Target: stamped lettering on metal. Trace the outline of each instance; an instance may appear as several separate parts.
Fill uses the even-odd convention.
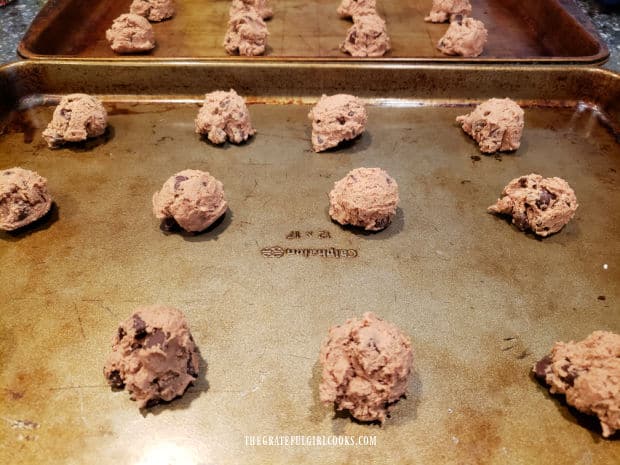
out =
[[[343,249],[334,247],[324,248],[295,248],[276,246],[262,248],[260,251],[263,256],[267,258],[281,258],[285,256],[319,257],[330,258],[354,258],[358,256],[358,251],[355,249]]]

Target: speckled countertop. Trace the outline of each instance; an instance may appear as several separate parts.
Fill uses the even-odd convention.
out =
[[[4,7],[0,7],[0,63],[17,60],[16,48],[17,44],[25,32],[28,26],[46,0],[16,0]],[[613,7],[604,7],[596,0],[576,0],[581,7],[592,19],[609,48],[610,52],[610,59],[605,67],[620,72],[620,4]]]

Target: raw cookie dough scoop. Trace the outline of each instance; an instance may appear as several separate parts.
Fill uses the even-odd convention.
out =
[[[131,399],[137,401],[139,408],[149,407],[163,401],[169,401],[183,394],[188,387],[197,379],[200,365],[198,351],[184,315],[179,309],[158,305],[139,308],[126,320],[120,324],[113,341],[112,349],[104,368],[104,375],[110,385],[116,388],[125,388],[129,391]]]
[[[610,437],[620,429],[620,335],[605,331],[595,331],[584,340],[577,342],[556,342],[550,353],[533,366],[534,375],[548,386],[552,394],[563,394],[568,404],[587,415],[596,415],[600,421],[603,437]]]
[[[171,230],[177,225],[188,232],[200,232],[205,230],[221,217],[226,211],[228,207],[225,197],[222,183],[207,172],[188,169],[177,173],[169,178],[164,184],[161,190],[153,195],[153,211],[156,217],[162,220],[162,229]]]
[[[361,319],[349,319],[343,324],[330,328],[328,336],[321,347],[320,360],[322,367],[322,380],[319,387],[319,395],[322,402],[333,403],[337,410],[348,410],[353,417],[361,421],[375,421],[384,422],[396,402],[406,394],[409,380],[413,367],[413,352],[409,338],[394,325],[377,317],[372,312],[366,312]]]
[[[35,221],[47,214],[52,204],[52,199],[47,187],[47,180],[35,172],[17,167],[0,171],[0,230],[11,231],[18,229]]]

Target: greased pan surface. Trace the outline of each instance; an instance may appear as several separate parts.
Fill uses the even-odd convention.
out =
[[[114,464],[179,463],[202,464],[325,463],[557,464],[578,463],[617,464],[620,458],[619,440],[602,440],[594,422],[583,422],[530,377],[531,366],[558,340],[581,339],[596,328],[620,332],[620,209],[619,201],[620,145],[612,127],[618,124],[620,77],[604,70],[561,67],[541,68],[403,66],[381,70],[373,66],[301,66],[213,64],[70,64],[54,62],[25,62],[1,68],[0,169],[19,165],[47,176],[57,206],[49,217],[20,233],[0,233],[0,439],[0,463]],[[318,403],[319,347],[329,327],[369,310],[398,325],[413,341],[416,368],[408,392],[384,426],[360,424]],[[138,306],[157,302],[177,307],[186,314],[203,359],[199,381],[181,398],[141,413],[125,391],[112,392],[101,374],[117,324]],[[568,179],[581,203],[575,218],[560,233],[540,241],[485,211],[511,178],[532,172]],[[151,212],[151,197],[169,175],[186,168],[206,169],[223,182],[230,208],[222,222],[201,236],[164,235]],[[327,213],[327,193],[350,169],[362,166],[381,166],[399,182],[401,202],[394,224],[379,234],[365,234],[332,223]],[[483,156],[453,120],[489,96],[510,96],[525,106],[526,127],[521,148],[514,154]],[[59,95],[84,90],[100,96],[111,114],[108,136],[73,148],[50,151],[40,137]],[[355,93],[368,102],[369,128],[359,139],[337,151],[315,155],[311,150],[308,110],[320,95],[344,91]],[[213,147],[193,133],[193,123],[203,92],[232,87],[248,99],[257,135],[244,145]],[[248,436],[284,435],[374,437],[375,446],[246,446]]]
[[[571,0],[472,0],[473,16],[483,21],[490,34],[483,54],[478,58],[447,57],[436,50],[436,44],[448,28],[448,24],[434,24],[423,22],[432,5],[432,0],[399,0],[378,2],[378,12],[387,22],[388,32],[392,40],[392,50],[380,62],[403,61],[544,62],[600,63],[607,59],[609,51],[599,37],[590,21]],[[128,11],[131,0],[86,2],[75,0],[49,0],[36,18],[19,46],[19,53],[26,58],[74,58],[131,60],[142,59],[230,59],[222,45],[228,22],[229,0],[186,0],[177,2],[177,14],[174,19],[160,23],[153,23],[158,47],[149,54],[135,56],[114,54],[105,38],[105,32],[117,16]],[[339,19],[336,12],[339,2],[335,0],[281,0],[271,2],[275,15],[268,23],[269,34],[267,55],[249,60],[352,60],[339,51],[339,44],[344,40],[351,21]]]

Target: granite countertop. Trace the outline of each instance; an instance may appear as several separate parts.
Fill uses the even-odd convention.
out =
[[[16,0],[4,7],[0,7],[0,29],[2,33],[0,43],[0,64],[19,59],[15,51],[18,43],[39,10],[46,0]],[[618,4],[614,7],[602,6],[600,1],[594,0],[575,0],[578,4],[588,15],[593,21],[603,39],[607,44],[610,51],[610,59],[604,66],[620,73],[620,5]]]

